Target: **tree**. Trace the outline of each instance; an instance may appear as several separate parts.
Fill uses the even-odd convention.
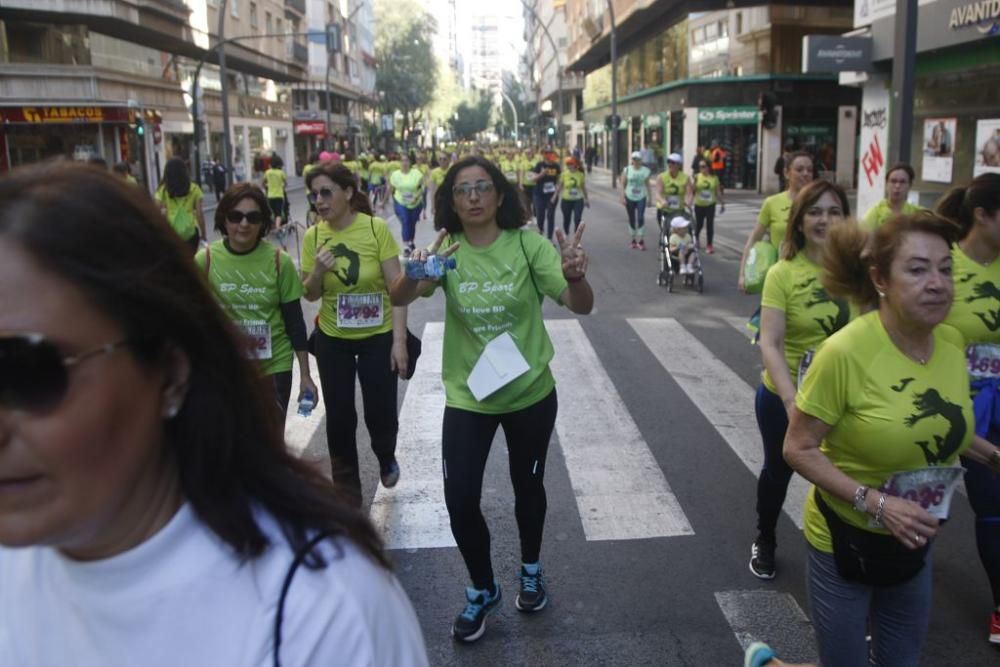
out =
[[[449,65],[438,60],[438,69],[437,84],[432,101],[427,109],[427,114],[432,126],[446,126],[453,117],[460,103],[469,99],[468,92],[460,86],[455,73]]]
[[[479,91],[477,99],[473,102],[462,101],[456,109],[455,113],[449,122],[456,138],[464,140],[473,140],[479,132],[486,130],[489,126],[494,105],[492,97],[486,91]]]
[[[437,30],[436,21],[414,0],[376,0],[375,6],[376,26],[376,57],[378,64],[376,79],[376,88],[383,96],[382,103],[384,112],[392,114],[399,111],[403,116],[403,128],[405,133],[411,127],[411,123],[420,116],[419,111],[431,102],[436,86],[438,72],[435,57],[432,50],[431,41]]]

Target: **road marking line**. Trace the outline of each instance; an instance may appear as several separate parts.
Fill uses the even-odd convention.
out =
[[[556,352],[551,367],[559,386],[567,388],[557,414],[556,429],[578,508],[586,539],[590,541],[652,538],[694,534],[693,529],[631,416],[578,321],[574,319],[548,320],[546,326]]]
[[[754,335],[747,327],[749,317],[735,316],[728,316],[723,318],[724,321],[733,328],[740,332],[745,337],[751,341]]]
[[[754,411],[755,391],[724,363],[714,355],[679,323],[673,319],[629,318],[629,323],[657,359],[755,477],[759,477],[763,461],[763,454]],[[810,484],[796,474],[792,476],[783,510],[800,530],[803,526],[803,507]]]
[[[439,321],[426,324],[422,337],[422,354],[413,378],[409,380],[400,414],[396,456],[401,468],[400,483],[392,489],[377,488],[370,511],[370,518],[379,530],[388,549],[407,549],[449,547],[456,546],[451,530],[443,492],[441,441],[442,420],[445,404],[445,393],[441,375],[444,324]]]
[[[763,641],[769,644],[784,661],[805,662],[817,662],[817,652],[812,628],[809,619],[790,594],[775,591],[755,590],[735,590],[714,593],[717,603],[744,651],[755,641]]]

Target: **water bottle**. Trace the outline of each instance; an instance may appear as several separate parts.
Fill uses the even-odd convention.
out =
[[[307,417],[311,414],[316,404],[315,396],[312,391],[308,390],[304,392],[302,397],[298,404],[298,408],[297,412],[299,416]]]
[[[410,258],[402,260],[406,276],[411,279],[416,280],[426,279],[435,280],[441,278],[447,271],[455,268],[457,264],[453,257],[446,257],[438,255],[430,255],[423,262]]]

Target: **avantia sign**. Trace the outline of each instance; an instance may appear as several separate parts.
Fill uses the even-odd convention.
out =
[[[954,30],[976,25],[980,31],[986,33],[996,28],[996,22],[1000,20],[1000,0],[979,0],[979,1],[956,7],[951,11],[949,23],[949,27]]]

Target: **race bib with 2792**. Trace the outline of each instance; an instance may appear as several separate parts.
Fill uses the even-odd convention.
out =
[[[383,293],[374,293],[370,294],[338,294],[337,313],[337,327],[342,328],[367,328],[380,326],[384,323],[383,302]]]

